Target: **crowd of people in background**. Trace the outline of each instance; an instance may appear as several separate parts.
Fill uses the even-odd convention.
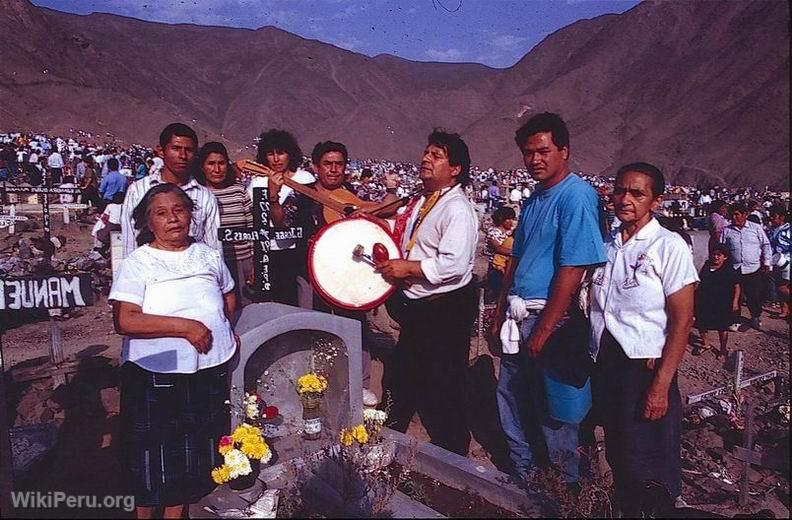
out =
[[[87,140],[45,135],[40,133],[0,133],[0,182],[6,181],[14,184],[43,185],[62,185],[69,181],[77,184],[83,191],[80,202],[92,204],[100,212],[122,185],[121,178],[128,184],[162,170],[163,162],[153,148],[135,144],[124,146],[117,144],[89,144]],[[749,187],[699,186],[670,184],[658,213],[678,220],[683,229],[706,229],[708,216],[714,211],[725,216],[727,204],[745,203],[751,214],[767,227],[769,223],[771,208],[780,205],[789,207],[789,192]],[[467,196],[490,214],[502,206],[510,206],[516,210],[533,192],[537,184],[525,168],[499,170],[472,165],[471,181],[465,189]],[[382,160],[350,158],[348,168],[351,183],[360,200],[375,201],[385,198],[388,183],[398,178],[397,197],[405,197],[420,189],[419,166],[413,163]],[[582,179],[591,184],[605,204],[615,178],[576,172]],[[605,206],[608,222],[613,223],[613,210]],[[300,166],[308,166],[310,159],[302,156]]]
[[[741,252],[732,247],[718,248],[719,254],[728,253],[728,265],[741,270],[729,301],[747,301],[752,318],[748,324],[741,324],[734,316],[738,305],[731,305],[730,322],[725,330],[718,325],[722,348],[715,353],[726,352],[727,333],[761,327],[761,302],[770,301],[783,318],[789,315],[788,298],[789,230],[789,192],[743,187],[673,185],[668,184],[664,198],[654,213],[664,225],[679,232],[691,244],[687,231],[696,229],[709,231],[707,270],[713,265],[711,255],[718,244],[741,244],[755,260],[743,265]],[[106,256],[109,250],[109,232],[120,229],[118,205],[133,182],[160,173],[165,163],[155,149],[137,144],[125,146],[116,143],[90,144],[83,131],[80,138],[55,137],[39,133],[0,133],[0,181],[18,185],[80,187],[81,195],[60,195],[60,203],[79,202],[95,209],[97,223],[94,231],[96,250]],[[510,230],[503,226],[514,226],[522,204],[529,199],[538,184],[525,168],[502,170],[470,166],[470,182],[465,188],[466,195],[488,219],[484,252],[490,260],[487,300],[492,301],[497,292],[505,263],[503,242],[510,244]],[[381,202],[392,189],[399,199],[420,191],[419,166],[412,163],[350,158],[347,167],[350,188],[360,200]],[[575,172],[593,187],[600,198],[604,209],[603,227],[609,231],[620,225],[609,198],[615,178]],[[216,153],[224,154],[228,161],[227,180],[214,182],[197,167],[197,177],[214,192],[222,195],[240,179],[250,195],[250,188],[260,182],[235,170],[223,145],[216,142]],[[310,157],[293,158],[295,168],[305,171],[310,168]],[[737,238],[753,230],[755,245],[747,246]],[[708,328],[703,328],[701,352],[713,347],[707,335]],[[732,224],[736,211],[738,228],[744,217],[748,222],[746,230],[737,232]],[[252,252],[241,253],[247,272]],[[515,215],[504,219],[504,207]]]

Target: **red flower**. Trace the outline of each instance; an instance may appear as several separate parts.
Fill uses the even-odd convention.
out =
[[[267,406],[264,411],[264,417],[267,418],[271,418],[276,417],[279,413],[279,409],[275,406]]]
[[[233,445],[234,441],[232,436],[222,436],[219,441],[219,446],[221,447],[226,446]]]

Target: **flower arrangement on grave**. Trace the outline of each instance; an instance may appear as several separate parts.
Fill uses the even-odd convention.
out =
[[[321,426],[320,409],[321,401],[328,386],[327,378],[314,372],[309,372],[299,377],[296,384],[296,390],[302,403],[304,424],[303,435],[307,440],[315,440],[319,438],[321,434]]]
[[[387,418],[387,413],[380,410],[367,410],[364,413],[363,423],[349,428],[342,429],[339,436],[342,452],[351,460],[360,466],[364,472],[370,472],[384,468],[391,464],[395,457],[395,443],[391,441],[382,442],[382,428]]]
[[[276,407],[265,407],[262,414],[264,402],[260,396],[246,392],[241,400],[233,402],[227,399],[226,404],[232,405],[232,412],[242,417],[244,422],[236,428],[232,434],[221,437],[218,446],[218,451],[224,458],[224,464],[213,469],[211,475],[214,482],[218,484],[229,482],[233,489],[244,489],[251,486],[255,482],[260,464],[269,462],[272,457],[272,453],[264,438],[260,422],[270,413],[277,415],[278,411]]]
[[[241,398],[236,398],[239,392],[237,386],[231,386],[232,399],[227,400],[223,403],[231,407],[230,412],[234,415],[238,417],[243,421],[249,424],[257,425],[261,417],[261,408],[266,405],[263,400],[258,394],[245,392]]]
[[[248,423],[243,423],[235,429],[231,435],[221,437],[218,446],[218,452],[224,457],[224,464],[212,470],[212,478],[216,484],[221,484],[252,474],[256,463],[267,463],[272,457],[272,452],[263,437],[261,429]]]

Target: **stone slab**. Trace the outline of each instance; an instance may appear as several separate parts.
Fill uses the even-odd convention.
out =
[[[416,501],[400,491],[396,491],[386,506],[384,512],[391,513],[393,518],[445,518],[445,516],[426,505]]]
[[[494,505],[510,511],[521,516],[534,517],[543,517],[548,513],[541,508],[541,497],[537,496],[533,497],[514,484],[510,476],[498,470],[481,465],[470,459],[426,442],[421,442],[412,437],[385,427],[383,431],[383,438],[395,440],[397,447],[396,459],[401,464],[451,487],[459,490],[477,494]]]

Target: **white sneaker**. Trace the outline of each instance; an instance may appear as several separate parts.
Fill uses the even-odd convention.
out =
[[[364,406],[371,407],[377,406],[379,400],[375,394],[371,391],[369,389],[363,388],[362,394]]]
[[[729,326],[728,330],[734,332],[738,332],[740,327],[740,324],[736,323],[733,323],[733,324]]]

